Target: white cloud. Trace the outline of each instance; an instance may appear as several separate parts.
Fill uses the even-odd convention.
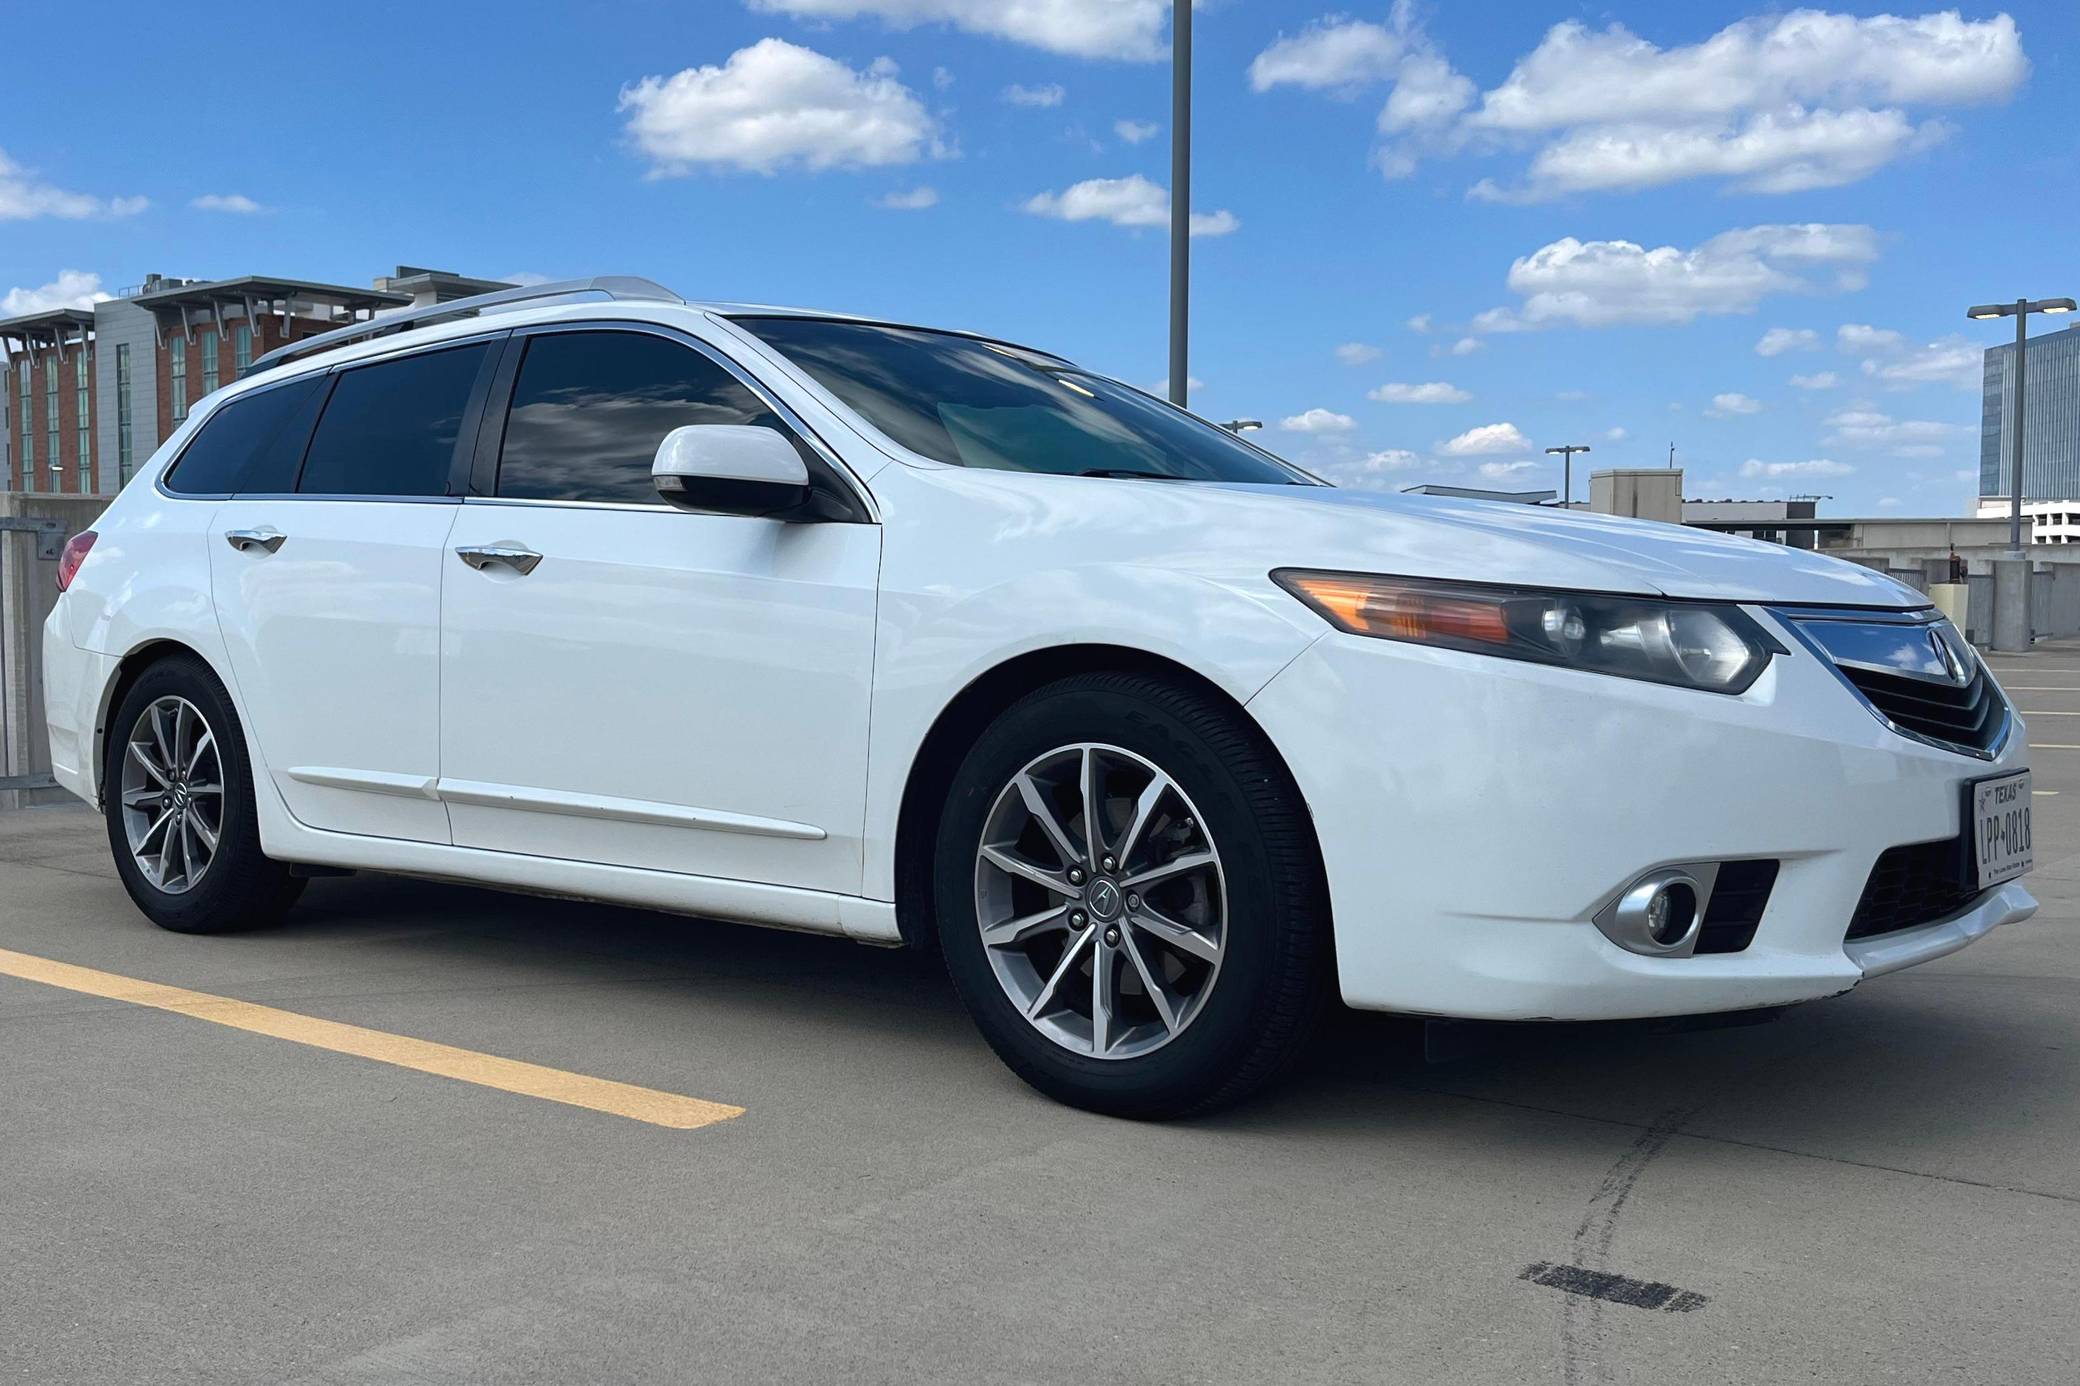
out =
[[[1432,319],[1430,313],[1420,313],[1410,317],[1406,321],[1406,325],[1409,330],[1419,334],[1427,334],[1431,329]]]
[[[1606,431],[1605,436],[1609,442],[1623,442],[1628,436],[1628,430],[1621,426],[1614,426]]]
[[[257,214],[270,210],[256,201],[241,194],[206,194],[192,199],[189,205],[192,209],[243,215]]]
[[[1163,399],[1168,399],[1169,382],[1166,376],[1164,379],[1138,387],[1147,393]],[[1187,394],[1192,396],[1204,388],[1205,382],[1199,378],[1188,374],[1186,382]]]
[[[740,169],[769,175],[789,166],[813,171],[909,164],[938,149],[937,125],[915,93],[894,78],[892,65],[883,60],[860,72],[832,58],[773,37],[733,52],[724,65],[683,69],[669,78],[648,76],[620,92],[619,109],[630,114],[626,128],[636,147],[651,161],[651,177],[680,176],[702,167]]]
[[[1897,420],[1882,412],[1860,407],[1835,413],[1824,421],[1831,431],[1827,440],[1833,445],[1861,448],[1884,449],[1898,456],[1915,457],[1937,456],[1968,430],[1958,424],[1935,420]]]
[[[1010,40],[1053,52],[1077,57],[1151,60],[1165,56],[1164,22],[1170,12],[1170,0],[750,0],[752,9],[810,19],[852,19],[871,15],[892,28],[903,29],[942,22],[969,33]]]
[[[945,91],[955,83],[955,77],[951,70],[942,65],[933,67],[931,78],[935,90]]]
[[[530,287],[553,282],[553,276],[533,271],[519,271],[498,276],[503,282],[522,287]]]
[[[1407,481],[1405,473],[1422,465],[1424,460],[1416,453],[1405,449],[1385,449],[1368,452],[1359,457],[1334,458],[1310,463],[1308,468],[1342,485],[1358,489],[1397,490]]]
[[[1909,388],[1924,384],[1948,384],[1960,389],[1977,390],[1983,386],[1983,349],[1960,337],[1952,336],[1904,352],[1891,359],[1864,359],[1860,368],[1866,376],[1895,388]]]
[[[1378,24],[1340,17],[1315,21],[1296,36],[1282,36],[1253,60],[1248,73],[1252,89],[1260,93],[1281,85],[1351,93],[1361,86],[1393,77],[1406,49],[1403,37]]]
[[[1512,422],[1500,422],[1474,427],[1439,445],[1438,451],[1448,456],[1465,456],[1523,452],[1531,450],[1531,443]]]
[[[113,296],[101,289],[101,279],[98,274],[63,268],[54,281],[37,287],[15,287],[0,296],[0,319],[63,309],[86,309]]]
[[[1128,144],[1138,144],[1153,138],[1160,130],[1160,126],[1151,121],[1123,119],[1115,122],[1113,128],[1116,135]]]
[[[1171,214],[1169,192],[1139,174],[1117,179],[1091,179],[1073,185],[1059,193],[1045,191],[1027,200],[1023,209],[1031,214],[1069,221],[1102,220],[1121,227],[1168,227]],[[1191,236],[1216,236],[1228,234],[1239,228],[1239,220],[1226,210],[1190,214]]]
[[[1286,84],[1346,97],[1372,83],[1393,83],[1376,123],[1384,140],[1372,160],[1387,177],[1406,176],[1425,158],[1531,151],[1526,175],[1503,187],[1484,179],[1473,191],[1494,200],[1536,200],[1578,192],[1634,189],[1699,178],[1723,179],[1743,191],[1779,194],[1854,182],[1945,137],[1950,127],[1927,110],[2006,100],[2030,72],[2016,24],[2007,14],[1969,21],[1954,10],[1915,17],[1845,15],[1805,9],[1738,20],[1699,42],[1663,48],[1614,23],[1598,31],[1575,19],[1555,24],[1499,85],[1483,93],[1451,65],[1413,20],[1409,0],[1396,0],[1385,25],[1335,14],[1267,47],[1250,66],[1251,85],[1259,91]],[[1676,24],[1690,11],[1672,6]]]
[[[1453,404],[1466,402],[1474,398],[1470,393],[1447,382],[1430,382],[1418,384],[1391,382],[1369,390],[1367,398],[1379,402],[1405,404]]]
[[[1756,459],[1749,459],[1741,464],[1738,475],[1747,479],[1802,477],[1838,477],[1853,473],[1853,466],[1828,459],[1823,458],[1794,462],[1767,462]]]
[[[1471,192],[1480,200],[1532,202],[1575,193],[1639,189],[1704,177],[1731,179],[1742,192],[1783,193],[1838,186],[1860,180],[1886,164],[1940,139],[1948,130],[1941,122],[1912,123],[1898,110],[1809,111],[1793,106],[1752,116],[1737,128],[1687,127],[1671,128],[1649,125],[1598,126],[1571,133],[1547,145],[1533,158],[1525,184],[1507,188],[1483,179]]]
[[[1432,356],[1446,356],[1461,357],[1470,355],[1482,349],[1484,344],[1479,338],[1467,336],[1460,338],[1448,345],[1440,345],[1432,348]]]
[[[925,210],[937,205],[941,198],[936,189],[926,184],[912,189],[892,191],[876,199],[873,204],[881,209],[906,211]]]
[[[1810,329],[1796,329],[1773,327],[1765,332],[1754,348],[1757,355],[1770,357],[1796,350],[1800,351],[1816,349],[1818,344],[1818,334]]]
[[[32,171],[12,161],[4,150],[0,150],[0,221],[27,220],[45,217],[74,220],[107,217],[127,217],[143,211],[150,203],[142,196],[106,198],[71,191],[37,180]]]
[[[1566,323],[1591,327],[1633,323],[1686,323],[1699,316],[1751,312],[1767,297],[1862,286],[1865,266],[1878,256],[1877,234],[1864,225],[1811,223],[1758,226],[1727,231],[1688,251],[1665,245],[1651,250],[1629,240],[1583,241],[1567,236],[1513,262],[1506,282],[1525,299],[1521,307],[1492,309],[1474,318],[1476,331],[1497,332]]]
[[[1282,419],[1278,426],[1283,431],[1306,433],[1342,433],[1355,429],[1355,420],[1349,416],[1321,408],[1311,408],[1302,413]]]
[[[1887,511],[1899,510],[1904,505],[1899,497],[1886,496],[1881,498],[1877,503],[1879,509]]]
[[[1835,388],[1839,383],[1839,378],[1836,373],[1828,371],[1809,374],[1795,374],[1789,378],[1789,384],[1796,388],[1804,390],[1822,390]]]
[[[1353,366],[1365,364],[1378,358],[1382,353],[1378,347],[1365,343],[1353,341],[1340,344],[1334,350],[1335,357],[1343,364]]]
[[[1012,84],[1002,88],[1001,98],[1009,104],[1026,107],[1044,108],[1059,107],[1065,99],[1066,91],[1060,84],[1047,84],[1030,87],[1020,84]]]
[[[1843,324],[1836,330],[1837,349],[1845,354],[1858,355],[1871,355],[1897,350],[1905,345],[1905,339],[1900,333],[1863,324]]]
[[[1535,461],[1526,460],[1511,462],[1488,462],[1480,464],[1477,469],[1480,476],[1486,479],[1499,481],[1520,478],[1523,474],[1536,470],[1540,464]]]
[[[1727,392],[1714,395],[1710,406],[1704,410],[1705,417],[1720,418],[1759,413],[1764,406],[1758,401],[1739,392]]]

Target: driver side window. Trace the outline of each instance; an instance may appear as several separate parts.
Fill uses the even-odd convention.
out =
[[[673,428],[713,423],[761,425],[787,432],[780,419],[754,394],[719,365],[682,344],[643,332],[586,331],[529,336],[516,379],[504,431],[495,493],[502,497],[593,502],[657,504],[650,468],[658,445]]]

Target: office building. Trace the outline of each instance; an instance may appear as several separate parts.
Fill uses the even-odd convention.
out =
[[[2057,512],[2080,511],[2080,426],[2080,325],[2030,337],[2027,352],[2027,386],[2023,447],[2023,496],[2026,512],[2032,502],[2055,502]],[[1989,500],[2011,496],[2014,343],[2010,342],[1984,352],[1982,430],[1979,487],[1983,514]]]

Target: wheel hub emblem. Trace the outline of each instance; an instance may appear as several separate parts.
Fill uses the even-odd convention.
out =
[[[1121,891],[1117,884],[1109,879],[1100,878],[1092,883],[1087,893],[1087,903],[1092,916],[1102,921],[1110,921],[1118,915],[1122,902]]]

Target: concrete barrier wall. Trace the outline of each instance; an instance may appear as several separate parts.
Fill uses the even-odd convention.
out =
[[[70,798],[50,780],[47,736],[44,722],[41,661],[42,625],[57,598],[57,559],[40,555],[37,533],[0,527],[0,809]],[[89,527],[106,506],[107,498],[9,493],[0,493],[0,520],[56,520],[65,538]]]

